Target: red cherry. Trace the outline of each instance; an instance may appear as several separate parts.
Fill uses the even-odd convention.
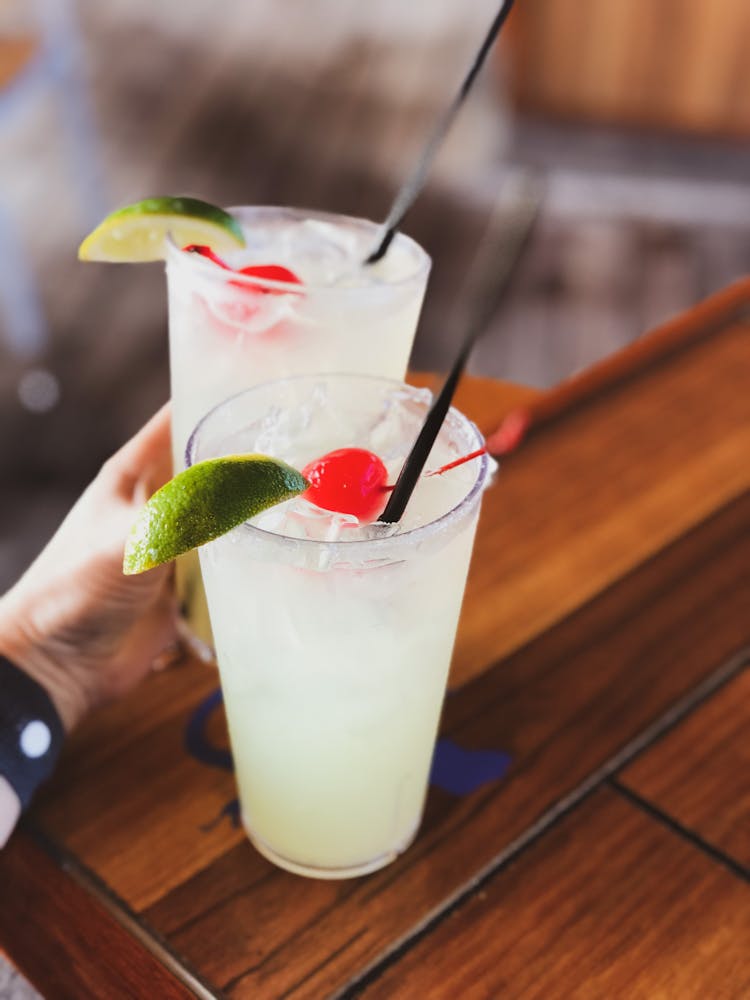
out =
[[[296,274],[284,266],[273,264],[267,265],[251,265],[241,268],[239,272],[244,275],[252,277],[256,277],[266,280],[302,285],[302,281]],[[286,290],[280,289],[260,287],[259,290],[266,293],[277,294],[283,294]]]
[[[225,270],[232,270],[239,274],[266,280],[302,285],[301,279],[293,272],[284,266],[273,264],[251,265],[238,269],[232,268],[224,261],[207,245],[190,244],[183,247],[184,251],[198,254],[210,260],[215,264]],[[276,294],[283,294],[286,290],[253,286],[243,282],[231,282],[234,286],[244,288],[253,293],[258,292]]]
[[[380,458],[372,452],[358,448],[344,448],[332,451],[308,464],[302,473],[312,484],[301,496],[323,509],[354,515],[361,521],[374,521],[385,505],[387,470]]]

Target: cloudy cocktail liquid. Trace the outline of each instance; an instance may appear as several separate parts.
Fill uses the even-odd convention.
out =
[[[369,872],[389,862],[411,842],[419,824],[483,487],[490,462],[484,454],[442,475],[422,478],[400,525],[360,524],[355,516],[322,510],[301,496],[271,509],[200,550],[244,822],[249,835],[260,851],[285,868],[320,877],[342,877]],[[190,463],[219,455],[260,450],[300,468],[332,449],[355,447],[371,450],[382,459],[393,482],[426,414],[430,394],[388,380],[343,376],[289,379],[243,393],[216,408],[199,426],[190,443]],[[431,470],[476,450],[483,443],[474,425],[451,410],[427,464]]]
[[[377,240],[378,227],[373,223],[348,217],[290,209],[257,207],[232,209],[248,242],[246,248],[221,256],[228,269],[203,256],[172,245],[167,258],[175,471],[183,467],[186,442],[193,427],[208,410],[239,390],[285,376],[315,372],[346,372],[402,379],[406,369],[430,267],[429,256],[410,238],[398,235],[383,260],[369,267],[362,263]],[[206,641],[208,637],[196,561],[183,560],[178,567],[179,588],[193,632]],[[236,272],[252,266],[274,265],[289,271],[298,281],[277,281]]]

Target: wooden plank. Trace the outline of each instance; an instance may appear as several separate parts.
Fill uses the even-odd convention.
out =
[[[243,835],[227,823],[217,822],[225,805],[235,797],[233,777],[228,771],[204,766],[185,751],[186,722],[199,702],[219,685],[216,669],[192,660],[183,666],[151,677],[130,696],[94,715],[69,742],[54,781],[40,796],[34,809],[50,832],[136,910],[146,906],[243,840]],[[217,742],[227,743],[223,722],[219,719]]]
[[[371,1000],[405,998],[517,998],[546,1000],[551,997],[602,998],[744,998],[750,994],[750,888],[715,861],[608,789],[602,789],[550,831],[517,861],[499,873],[358,995]]]
[[[453,664],[453,679],[459,683],[482,672],[488,648],[503,656],[556,622],[726,502],[750,487],[750,394],[747,390],[750,350],[749,328],[739,324],[696,344],[635,380],[620,386],[561,417],[502,464],[494,485],[485,496]]]
[[[140,997],[158,997],[162,1000],[186,1000],[196,995],[166,969],[162,961],[145,949],[133,935],[121,925],[103,905],[62,871],[27,835],[17,832],[0,855],[0,883],[2,887],[2,904],[0,908],[0,947],[33,985],[49,1000],[80,1000],[91,997],[124,1000]]]
[[[750,669],[743,673],[628,767],[620,777],[624,785],[742,866],[750,874],[750,702]],[[745,578],[743,591],[746,611],[750,608],[750,586]]]
[[[472,880],[549,808],[570,792],[746,641],[747,625],[737,587],[750,553],[750,499],[740,501],[557,627],[450,696],[442,732],[465,751],[499,749],[510,752],[514,763],[507,780],[491,782],[462,797],[432,789],[422,832],[413,847],[392,866],[364,880],[339,883],[304,881],[274,869],[242,844],[147,909],[144,918],[213,983],[234,997],[273,996],[317,997],[335,992],[419,926]]]

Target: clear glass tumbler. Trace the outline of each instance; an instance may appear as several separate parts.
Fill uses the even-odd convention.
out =
[[[284,869],[318,878],[341,878],[368,873],[388,864],[412,842],[421,819],[429,771],[483,490],[491,462],[483,455],[441,475],[422,477],[400,526],[358,525],[356,519],[324,512],[300,498],[278,506],[200,549],[200,556],[226,709],[244,826],[258,850]],[[414,440],[429,405],[429,393],[390,380],[332,374],[286,379],[243,392],[219,405],[200,422],[188,444],[187,464],[226,454],[260,451],[299,467],[333,449],[355,445],[377,452],[394,478]],[[475,425],[451,409],[427,465],[431,470],[483,447]]]
[[[167,257],[174,468],[181,469],[188,436],[199,419],[211,408],[238,391],[273,379],[312,372],[345,372],[404,378],[431,264],[429,256],[411,238],[399,233],[384,259],[372,267],[362,263],[377,241],[380,226],[368,221],[340,215],[277,207],[245,207],[230,209],[242,226],[248,246],[225,257],[233,269],[250,264],[278,264],[290,269],[301,279],[301,284],[244,276],[171,244]],[[210,658],[212,644],[197,560],[188,556],[178,561],[178,589],[193,647]]]

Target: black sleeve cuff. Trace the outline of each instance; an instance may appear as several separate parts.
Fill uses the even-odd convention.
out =
[[[14,789],[20,800],[23,811],[27,808],[36,790],[53,773],[64,739],[64,728],[53,703],[44,688],[0,654],[0,772]]]

